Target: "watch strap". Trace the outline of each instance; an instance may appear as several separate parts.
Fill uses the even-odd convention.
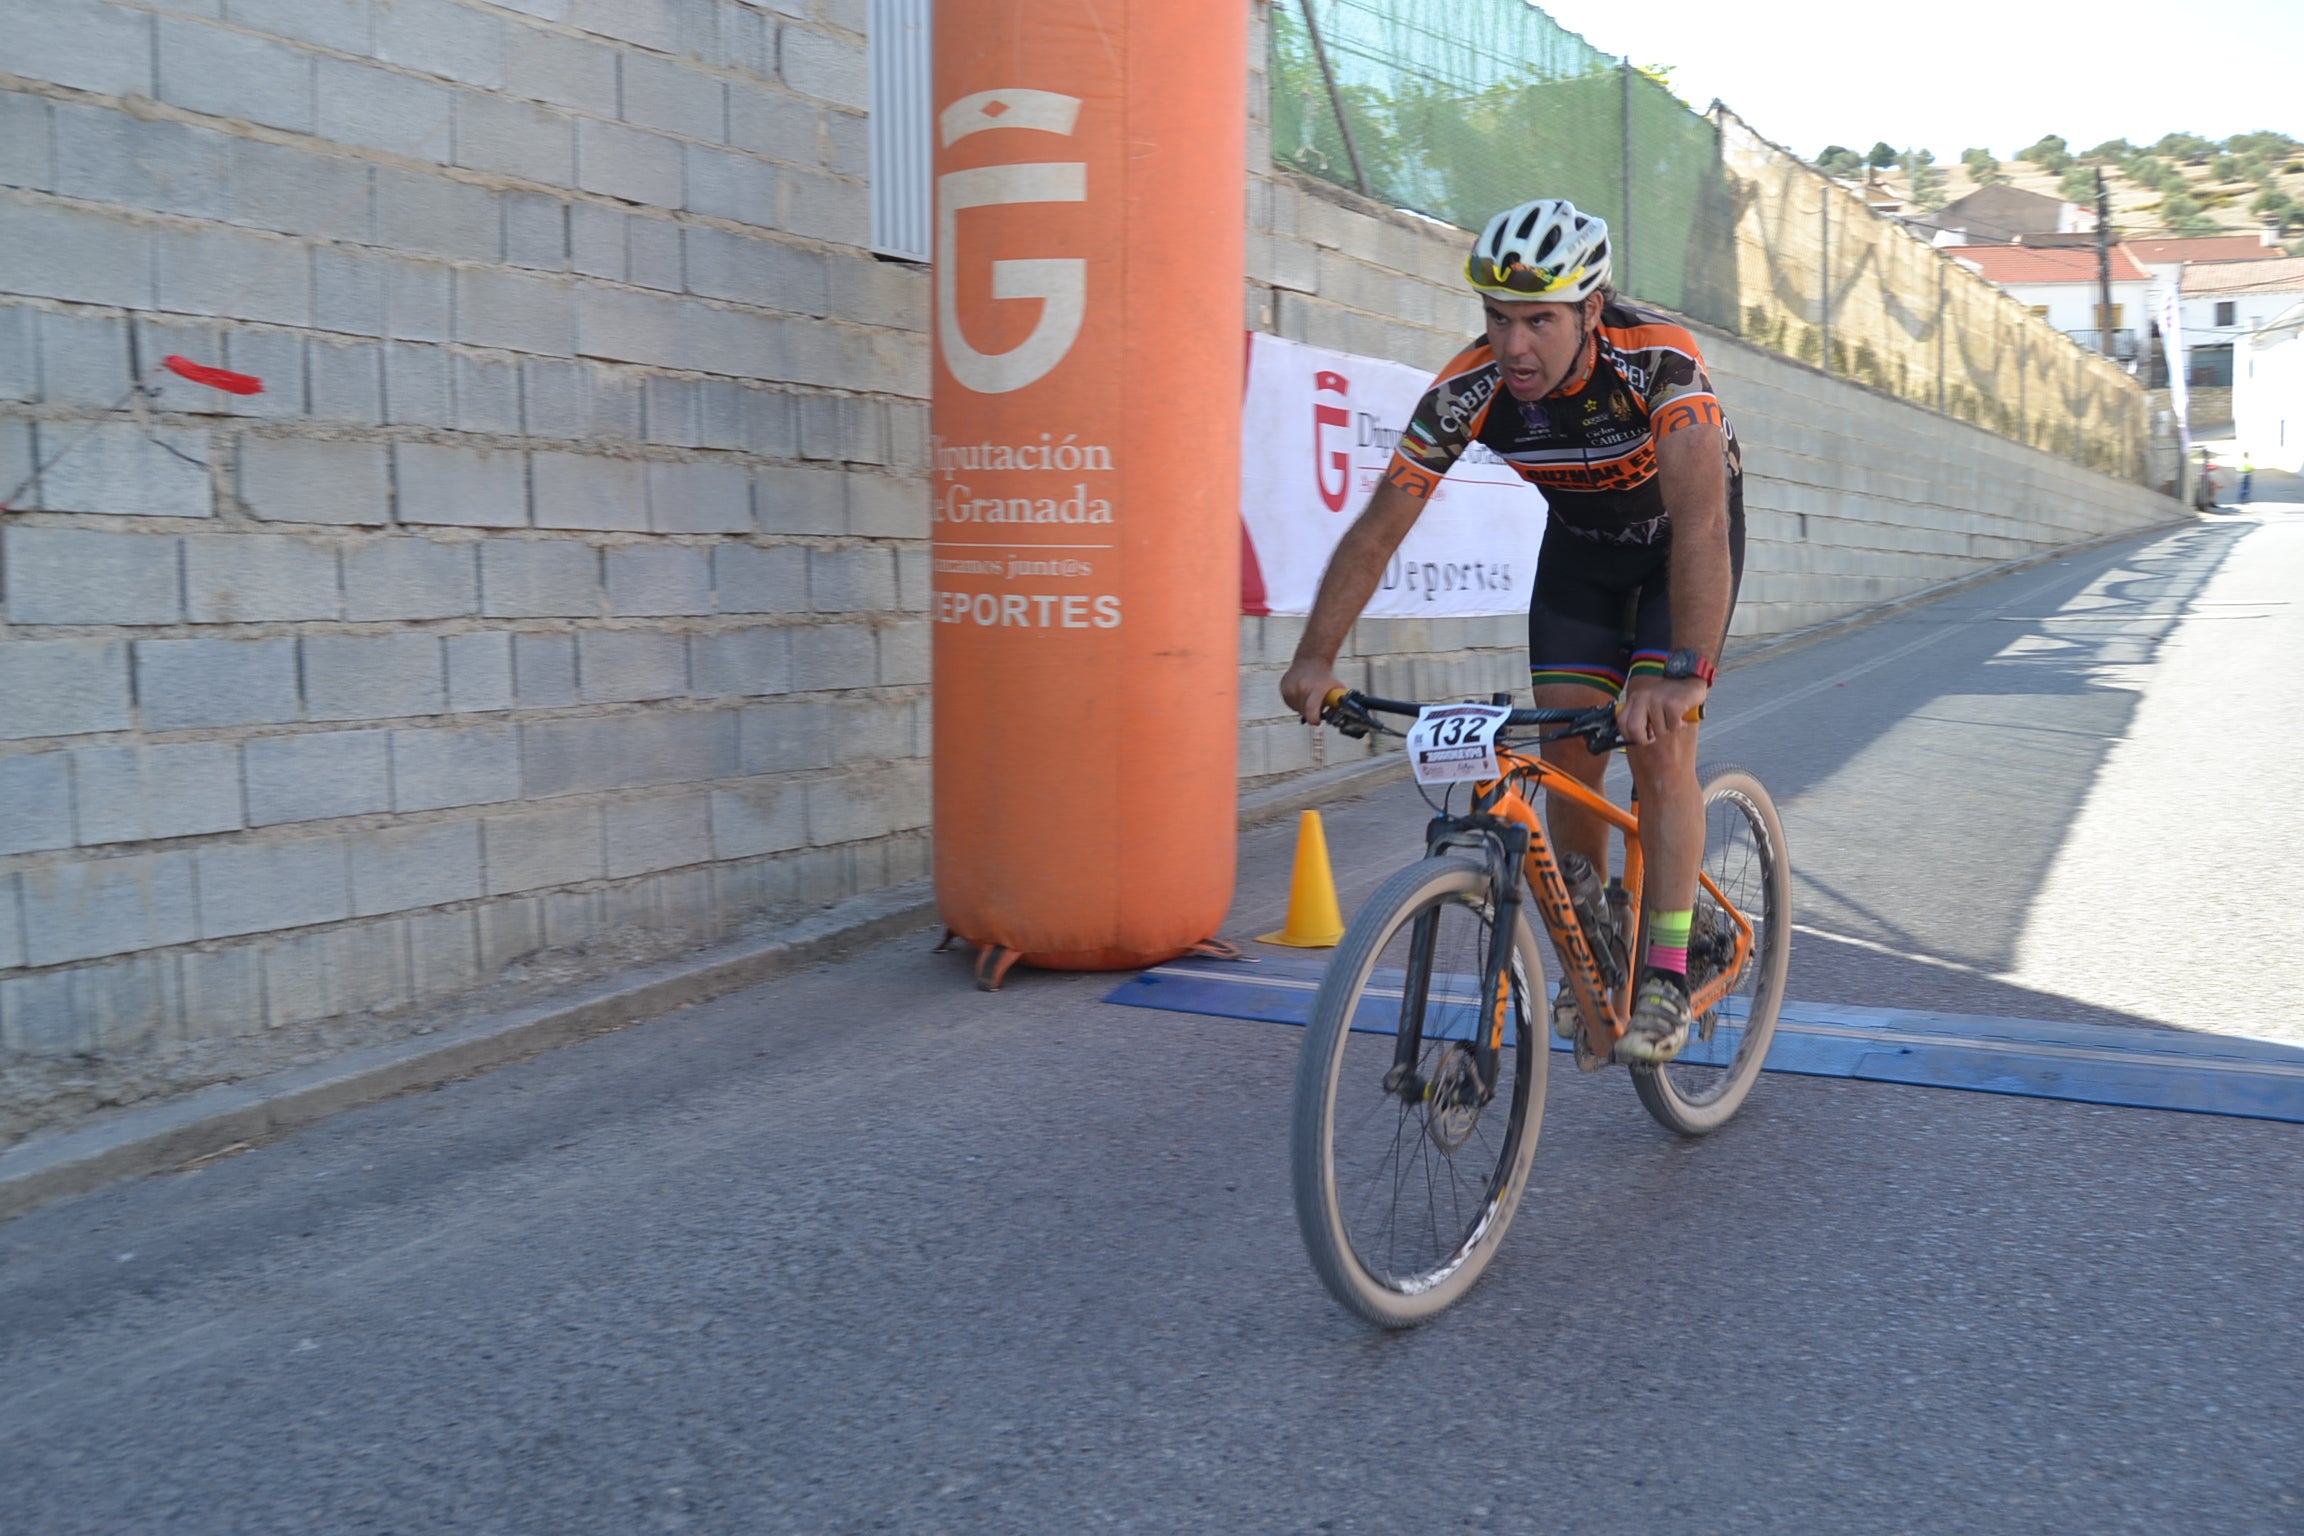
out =
[[[1694,677],[1709,687],[1714,684],[1716,669],[1711,659],[1693,650],[1682,649],[1669,652],[1664,670],[1667,677],[1676,678]]]

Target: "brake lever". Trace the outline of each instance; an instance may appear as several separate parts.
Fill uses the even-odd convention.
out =
[[[1373,732],[1381,732],[1384,728],[1362,709],[1352,704],[1348,691],[1336,688],[1325,701],[1321,714],[1322,722],[1332,726],[1349,739],[1365,739]]]
[[[1628,744],[1618,728],[1617,718],[1613,705],[1603,705],[1587,711],[1582,719],[1557,731],[1540,737],[1540,741],[1547,742],[1579,737],[1585,739],[1589,751],[1595,755],[1604,755]]]

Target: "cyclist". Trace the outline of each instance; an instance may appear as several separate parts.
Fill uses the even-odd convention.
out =
[[[1412,415],[1384,477],[1332,555],[1281,691],[1289,705],[1314,724],[1335,677],[1335,657],[1394,553],[1451,466],[1477,440],[1545,492],[1549,509],[1529,618],[1531,678],[1537,708],[1581,708],[1614,700],[1640,800],[1650,943],[1619,1060],[1670,1061],[1691,1031],[1686,954],[1705,826],[1696,769],[1697,729],[1683,718],[1707,697],[1741,576],[1743,528],[1740,454],[1691,334],[1664,316],[1625,304],[1613,290],[1607,224],[1560,199],[1536,199],[1496,215],[1475,243],[1464,272],[1485,305],[1486,332],[1444,367]],[[1554,796],[1546,820],[1556,846],[1604,869],[1608,827]],[[1545,758],[1597,790],[1608,762],[1575,739],[1546,744]]]

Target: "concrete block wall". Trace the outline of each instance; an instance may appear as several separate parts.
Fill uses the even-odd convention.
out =
[[[2168,496],[2093,471],[1691,323],[1746,454],[1747,572],[1730,634],[1746,641],[1784,635],[2019,559],[2089,539],[2170,522],[2184,513]],[[1436,369],[1482,329],[1481,309],[1460,276],[1471,234],[1273,164],[1265,64],[1269,4],[1251,0],[1246,326],[1319,346]],[[1363,620],[1339,669],[1355,685],[1467,696],[1526,685],[1524,616],[1474,620]],[[1292,652],[1301,620],[1243,619],[1242,775],[1253,781],[1316,767],[1313,734],[1287,718],[1274,685]],[[1341,744],[1333,738],[1322,747],[1332,761]]]
[[[0,1142],[76,1112],[384,1039],[504,976],[574,974],[925,873],[927,861],[926,273],[868,256],[862,0],[0,0],[0,497],[47,462],[0,519]],[[130,381],[169,353],[262,376],[263,394],[224,395],[164,373],[138,411]]]
[[[2177,502],[2153,489],[2104,475],[1894,397],[1864,388],[1717,333],[1698,332],[1716,385],[1745,448],[1747,522],[1746,573],[1731,636],[1758,639],[1803,629],[2005,564],[2101,537],[2159,526],[2188,515]]]

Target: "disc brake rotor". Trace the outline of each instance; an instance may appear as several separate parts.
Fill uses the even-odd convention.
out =
[[[1445,1047],[1428,1086],[1425,1101],[1425,1134],[1444,1153],[1453,1154],[1469,1139],[1481,1116],[1482,1090],[1476,1062],[1470,1050],[1452,1042]]]

